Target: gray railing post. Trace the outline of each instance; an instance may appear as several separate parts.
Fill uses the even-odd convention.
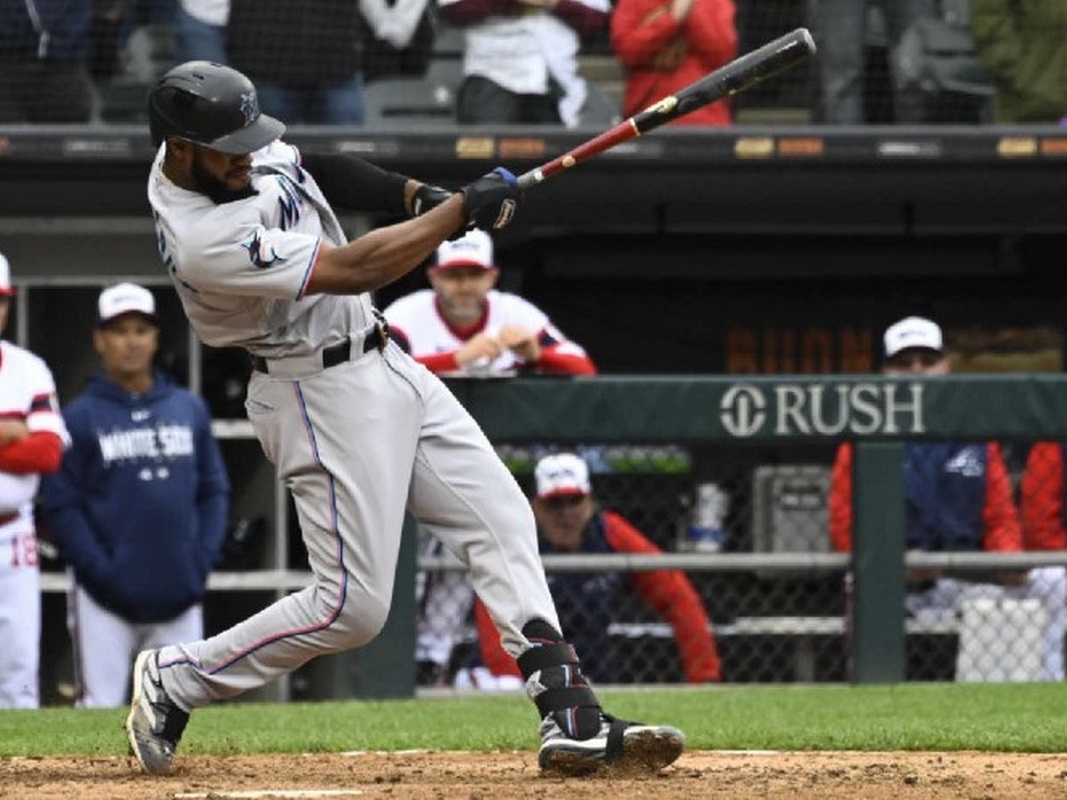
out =
[[[887,442],[857,442],[855,450],[853,492],[854,521],[851,654],[852,658],[852,682],[857,683],[884,683],[905,681],[904,587],[905,583],[904,560],[905,535],[903,444]]]

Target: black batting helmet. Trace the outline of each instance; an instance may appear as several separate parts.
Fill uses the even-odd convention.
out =
[[[176,136],[229,154],[245,154],[260,149],[281,136],[286,127],[280,121],[260,112],[256,90],[253,84],[244,74],[230,67],[207,61],[190,61],[171,68],[154,86],[148,101],[149,125],[153,143],[157,146],[169,136]]]

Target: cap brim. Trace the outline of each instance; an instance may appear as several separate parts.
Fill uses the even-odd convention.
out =
[[[123,317],[133,315],[137,315],[149,321],[158,327],[160,325],[158,315],[149,313],[139,309],[127,309],[116,312],[105,318],[99,318],[97,323],[98,327],[103,327]]]
[[[206,145],[214,150],[233,155],[242,155],[259,150],[281,137],[286,129],[284,123],[268,115],[262,114],[250,125],[213,141]]]
[[[475,268],[485,270],[492,270],[494,266],[477,261],[466,259],[458,259],[443,263],[435,264],[433,268],[438,269],[467,268]]]
[[[944,348],[940,348],[925,344],[911,344],[896,349],[891,352],[886,354],[886,358],[892,358],[902,353],[909,351],[924,351],[938,354],[943,356],[946,352]]]
[[[0,288],[0,296],[5,297],[9,297],[17,295],[17,290],[13,287],[7,287],[5,288]]]
[[[569,487],[554,490],[543,494],[538,495],[538,499],[549,499],[557,497],[572,497],[577,496],[584,497],[590,493],[576,487]]]

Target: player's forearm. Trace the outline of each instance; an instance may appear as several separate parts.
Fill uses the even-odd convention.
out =
[[[410,206],[410,195],[414,190],[415,182],[405,176],[384,170],[362,159],[338,154],[311,154],[302,154],[301,164],[315,179],[331,204],[350,210],[384,212],[400,215],[408,213]]]
[[[574,375],[595,375],[598,371],[589,356],[572,353],[561,352],[558,348],[550,347],[541,349],[541,357],[534,365],[545,372]]]
[[[38,431],[21,440],[12,443],[0,448],[0,471],[15,474],[51,474],[58,470],[62,461],[63,443],[58,435],[45,431]]]
[[[405,275],[424,261],[435,251],[439,244],[465,224],[464,199],[460,192],[419,217],[372,231],[341,247],[331,248],[324,245],[319,254],[305,293],[357,294],[378,289]]]

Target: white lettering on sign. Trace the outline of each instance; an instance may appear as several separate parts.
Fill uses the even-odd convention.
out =
[[[843,434],[862,435],[920,434],[926,432],[923,417],[923,385],[919,383],[861,383],[783,383],[764,388],[748,383],[732,385],[723,396],[720,406],[720,420],[729,435],[742,438],[764,433],[766,424],[771,423],[771,433],[778,436],[799,435],[834,436]]]

